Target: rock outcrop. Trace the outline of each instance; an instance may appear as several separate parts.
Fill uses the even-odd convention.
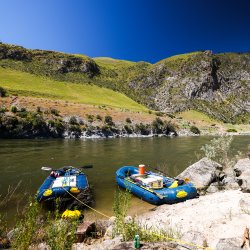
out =
[[[245,158],[238,161],[234,167],[235,174],[237,177],[237,181],[240,186],[241,190],[244,192],[250,192],[250,160],[249,158]]]
[[[197,239],[197,245],[201,244],[202,240],[206,241],[208,246],[214,249],[226,249],[222,247],[230,245],[230,239],[234,238],[232,246],[240,247],[240,242],[246,226],[250,227],[249,220],[250,216],[248,210],[242,210],[242,200],[249,204],[250,200],[250,193],[243,193],[238,190],[227,190],[202,196],[197,199],[190,200],[169,206],[170,205],[163,205],[156,208],[155,210],[141,216],[138,220],[145,226],[159,229],[176,231],[177,230],[183,235],[190,234],[191,236],[186,240],[192,244],[192,240]],[[186,247],[191,247],[187,245]]]
[[[115,59],[102,61],[81,55],[73,55],[51,51],[35,50],[26,49],[22,47],[0,43],[0,66],[28,72],[34,74],[53,78],[60,81],[77,82],[87,84],[93,84],[113,89],[124,93],[136,101],[141,103],[151,108],[164,112],[175,112],[190,109],[198,110],[225,122],[244,123],[248,123],[250,116],[250,53],[232,53],[214,54],[210,51],[197,52],[175,56],[165,59],[154,64],[143,62],[134,63]]]
[[[213,161],[207,158],[202,158],[201,160],[195,163],[187,168],[180,174],[175,178],[180,179],[189,178],[191,183],[192,181],[198,188],[203,189],[207,189],[211,183],[215,182],[217,180],[219,171],[222,171],[222,166],[216,162]]]

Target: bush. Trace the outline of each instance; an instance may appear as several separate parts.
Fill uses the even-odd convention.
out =
[[[50,127],[54,127],[55,125],[55,121],[53,120],[48,120],[48,124]]]
[[[168,114],[166,115],[172,119],[174,119],[176,117],[172,114]]]
[[[238,131],[236,129],[232,128],[228,129],[227,128],[227,132],[231,133],[230,132],[236,133]]]
[[[56,109],[52,108],[51,110],[50,108],[50,113],[56,116],[60,116],[59,115],[60,112]]]
[[[19,113],[17,115],[22,118],[24,118],[28,116],[28,112],[26,110],[24,111],[17,112]]]
[[[81,130],[81,129],[79,125],[70,125],[69,128],[69,132],[70,132],[76,137],[80,137],[82,131]]]
[[[0,109],[0,113],[4,113],[7,112],[7,108],[5,107],[1,107]]]
[[[224,167],[228,167],[233,166],[232,160],[229,156],[231,152],[230,151],[231,145],[233,138],[232,136],[221,136],[223,137],[215,138],[212,140],[211,140],[209,144],[205,144],[201,149],[206,157],[218,162],[219,163],[223,165]]]
[[[17,107],[15,106],[11,106],[11,111],[12,113],[16,113],[17,111]]]
[[[69,124],[74,125],[78,125],[77,118],[75,116],[71,116],[69,120]]]
[[[96,119],[100,121],[102,121],[102,117],[98,114],[97,116],[96,114]]]
[[[191,132],[195,134],[200,134],[200,130],[195,126],[191,126],[190,129]]]
[[[173,135],[177,135],[176,129],[176,125],[170,122],[165,122],[163,128],[164,133],[168,135],[168,134],[173,133],[175,134]]]
[[[152,122],[152,128],[154,133],[157,134],[161,134],[163,130],[163,129],[162,125],[164,124],[162,120],[158,117]]]
[[[88,121],[88,122],[92,123],[94,120],[94,116],[92,115],[87,114],[86,116]]]
[[[164,113],[159,111],[158,111],[154,113],[156,114],[154,115],[159,116],[164,116]]]
[[[106,124],[111,126],[115,124],[114,123],[111,116],[105,116],[104,121]]]
[[[2,87],[0,87],[0,97],[6,97],[7,91]]]
[[[133,130],[130,126],[126,125],[124,127],[125,131],[129,134],[132,134]]]
[[[37,114],[38,113],[39,113],[43,112],[41,111],[41,107],[39,105],[36,109]]]
[[[126,118],[126,122],[128,123],[132,123],[131,119],[130,118]]]
[[[147,125],[142,124],[144,123],[139,123],[141,124],[136,124],[135,127],[135,132],[139,133],[138,132],[142,134],[140,135],[149,135],[150,133],[150,127]]]

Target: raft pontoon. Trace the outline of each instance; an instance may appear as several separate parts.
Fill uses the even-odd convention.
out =
[[[125,166],[116,171],[116,180],[119,186],[125,189],[128,189],[131,193],[152,204],[158,205],[165,204],[171,204],[180,202],[197,197],[197,191],[194,185],[186,180],[175,180],[153,172],[145,172],[139,173],[138,167],[130,166]]]

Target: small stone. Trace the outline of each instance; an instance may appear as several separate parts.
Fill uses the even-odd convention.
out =
[[[242,248],[240,246],[241,243],[239,239],[237,238],[229,238],[225,239],[220,239],[216,246],[216,250],[241,250]]]

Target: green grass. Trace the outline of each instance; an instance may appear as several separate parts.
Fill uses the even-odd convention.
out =
[[[167,63],[172,61],[181,60],[185,61],[189,59],[193,56],[200,54],[202,52],[191,52],[189,53],[181,54],[173,56],[170,57],[162,60],[156,63],[157,64],[165,62]]]
[[[8,69],[0,68],[0,86],[5,88],[11,93],[16,93],[20,95],[27,96],[42,97],[52,99],[56,99],[80,103],[96,105],[105,105],[120,108],[125,108],[130,110],[143,111],[148,111],[145,107],[137,103],[123,94],[114,91],[106,88],[102,88],[95,85],[85,84],[79,84],[67,82],[62,82],[49,79],[33,75],[28,73]]]
[[[201,112],[193,110],[187,110],[189,111],[185,111],[177,114],[185,120],[202,121],[209,123],[219,123],[219,121],[214,120],[216,119],[211,118],[207,115]]]
[[[97,58],[93,58],[96,63],[101,66],[105,66],[111,68],[116,68],[120,66],[121,67],[128,67],[132,66],[136,64],[135,62],[123,60],[115,59],[107,57],[95,57]]]

